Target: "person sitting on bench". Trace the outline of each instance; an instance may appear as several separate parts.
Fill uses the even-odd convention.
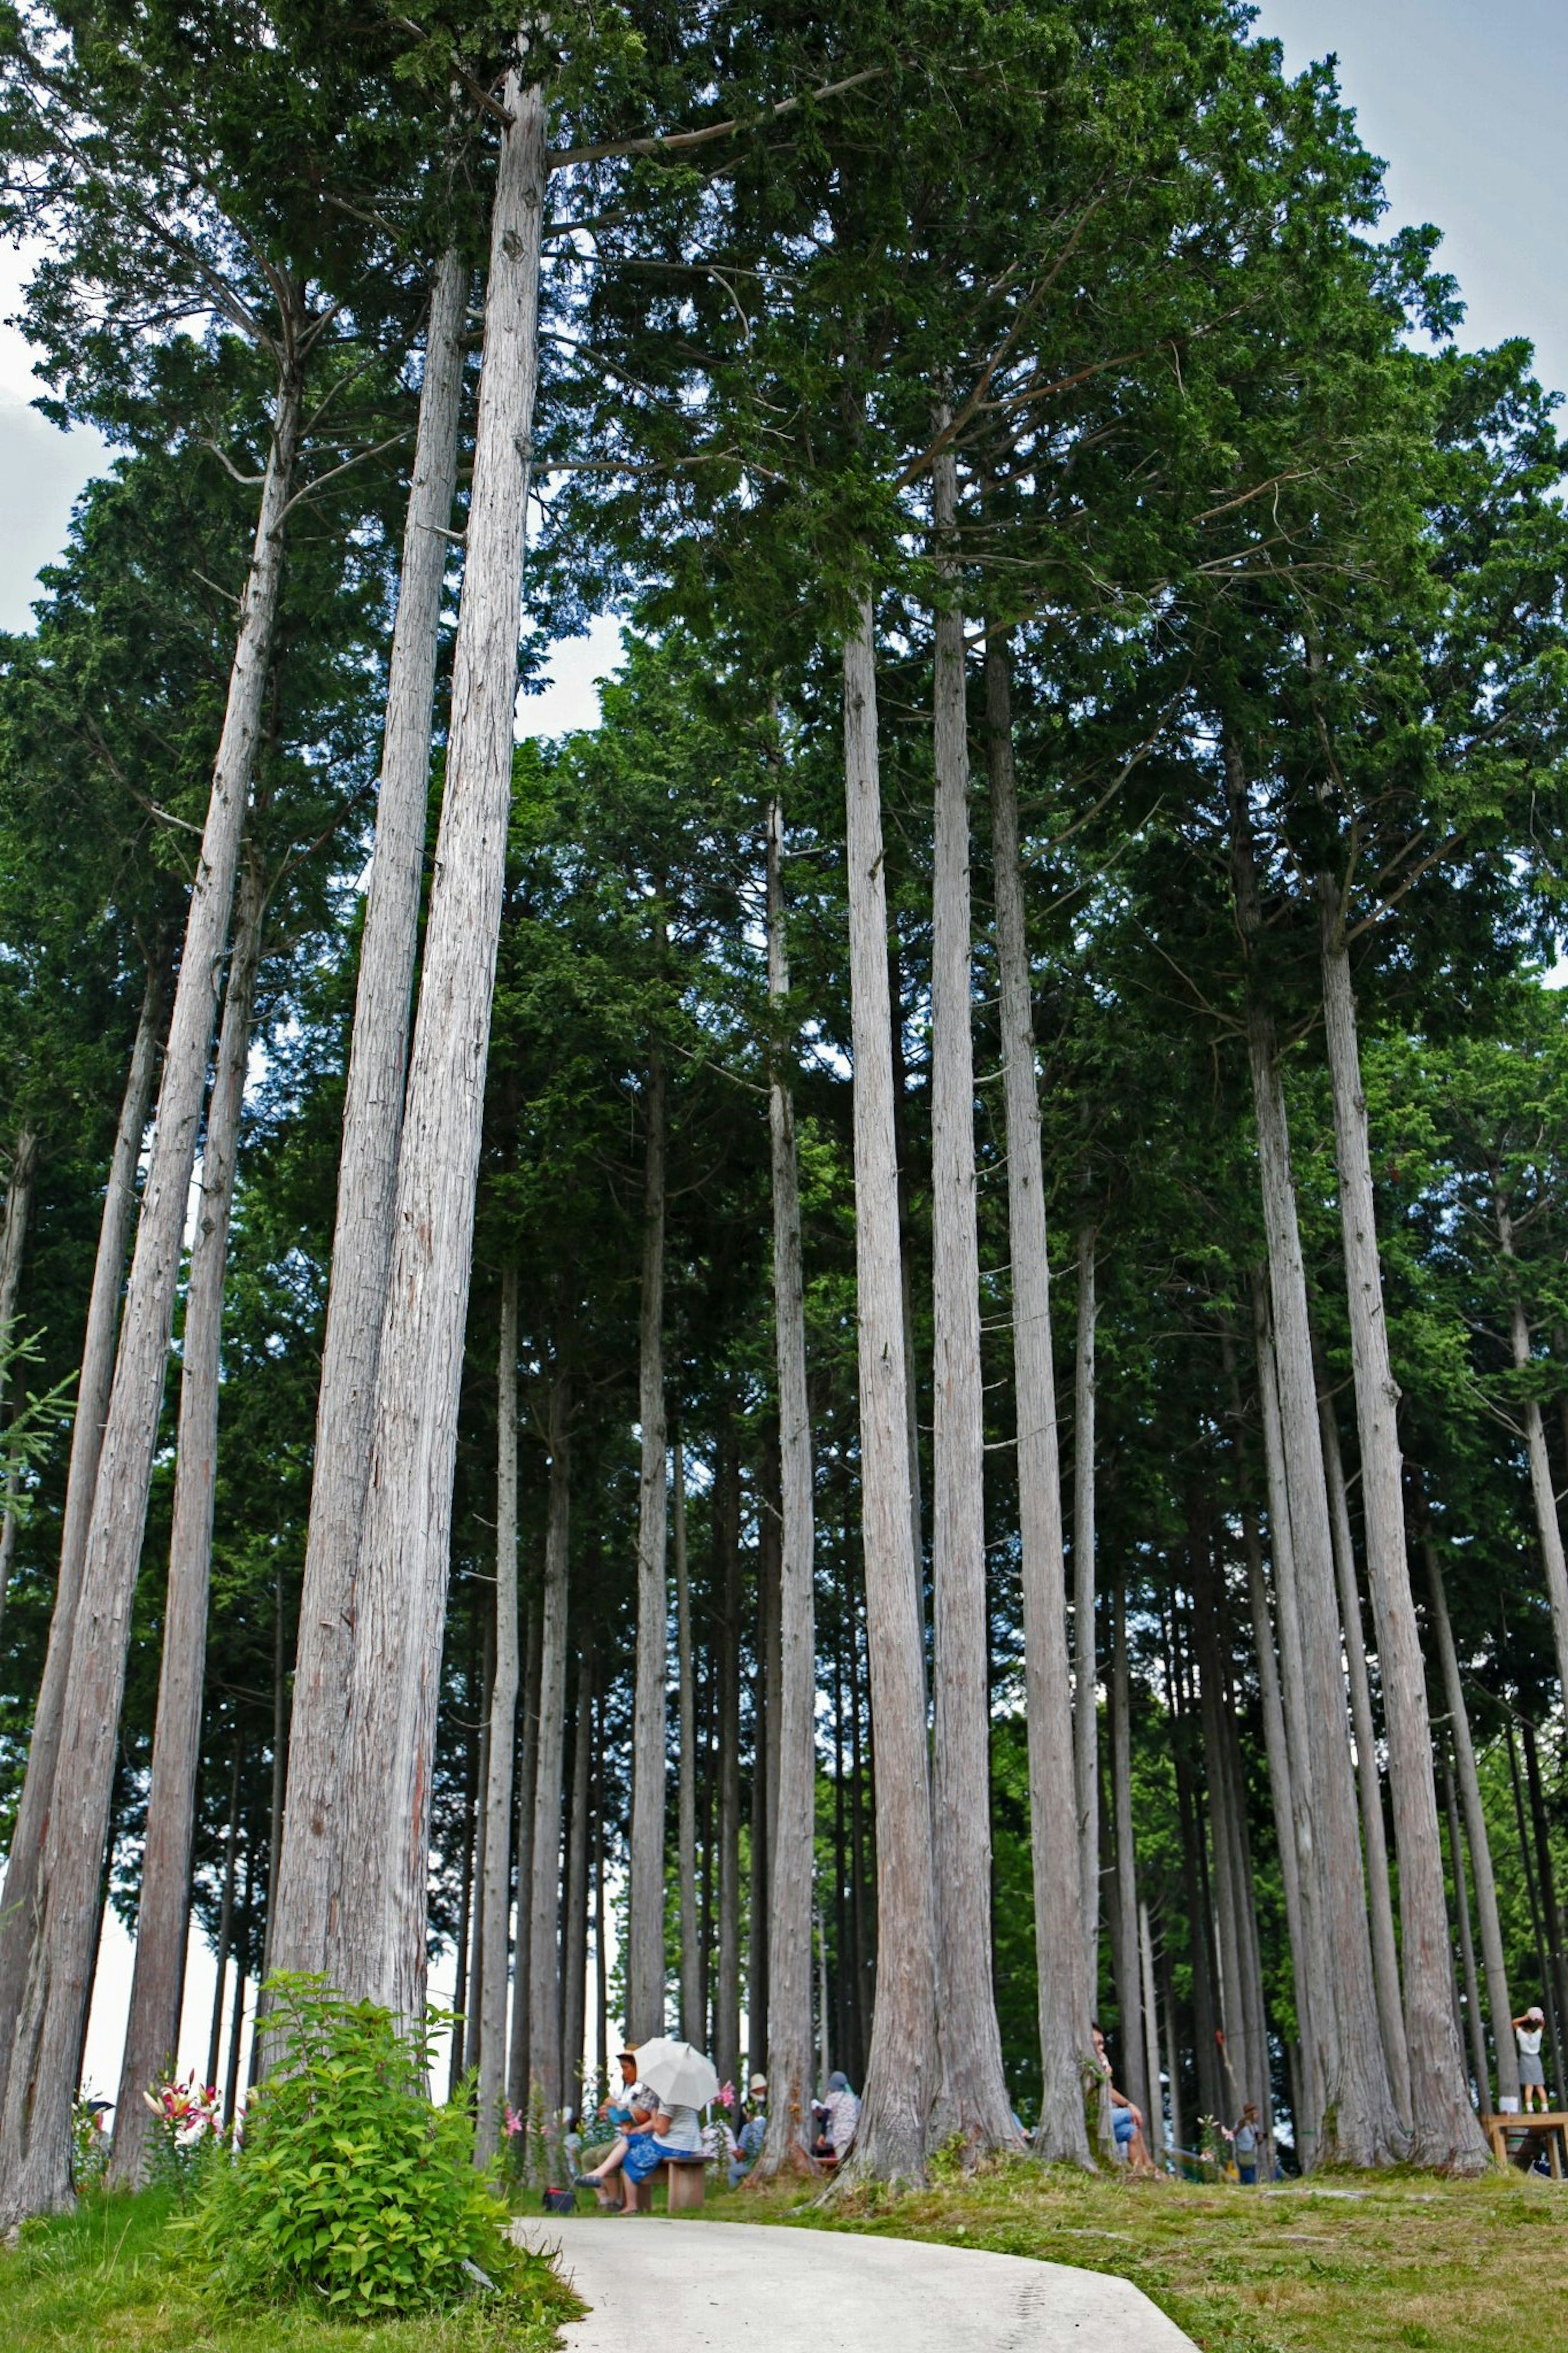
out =
[[[624,2129],[609,2151],[593,2170],[575,2177],[579,2187],[591,2188],[607,2201],[609,2211],[628,2211],[625,2183],[638,2184],[651,2177],[667,2159],[700,2161],[703,2156],[700,2126],[695,2108],[674,2104],[666,2105],[643,2084],[636,2084],[626,2095],[631,2129]],[[617,2185],[622,2189],[619,2199],[607,2194]],[[623,2177],[620,2186],[611,2181],[617,2173]]]

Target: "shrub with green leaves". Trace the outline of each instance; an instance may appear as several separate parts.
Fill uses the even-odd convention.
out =
[[[193,2259],[226,2295],[270,2301],[310,2295],[339,2314],[370,2317],[447,2304],[505,2284],[528,2293],[531,2273],[502,2235],[508,2213],[490,2182],[475,2169],[472,2121],[466,2104],[435,2105],[428,2096],[429,2029],[402,2030],[388,2012],[369,2003],[351,2004],[319,1978],[280,1976],[269,1981],[267,2032],[273,2054],[269,2073],[247,2109],[241,2146],[232,2161],[214,2166],[184,2227]]]

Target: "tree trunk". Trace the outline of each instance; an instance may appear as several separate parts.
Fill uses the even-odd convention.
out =
[[[496,1568],[494,1662],[490,1683],[484,1795],[484,1865],[480,1893],[481,2006],[475,2154],[478,2164],[487,2165],[500,2147],[507,2085],[509,1953],[512,1880],[511,1831],[516,1720],[520,1681],[518,1546],[518,1424],[519,1274],[515,1257],[509,1255],[502,1271],[498,1339]]]
[[[878,1753],[875,1782],[881,1969],[861,2116],[855,2144],[837,2179],[921,2180],[925,2173],[927,2120],[935,2093],[936,1994],[931,1804],[926,1759],[923,1633],[913,1546],[887,958],[888,926],[880,802],[873,607],[864,590],[843,647],[847,805],[862,1516],[872,1709]]]
[[[294,1689],[283,1860],[273,1911],[273,1954],[279,1968],[318,1971],[323,1967],[353,1622],[353,1590],[364,1505],[377,1364],[386,1296],[426,828],[433,702],[458,456],[468,270],[455,248],[442,256],[434,280],[389,671],[374,848],[365,907],[345,1099]]]
[[[513,1973],[511,2032],[507,2071],[509,2101],[519,2113],[526,2112],[531,2077],[531,1938],[530,1926],[534,1869],[535,1793],[540,1726],[539,1709],[542,1663],[542,1612],[531,1603],[528,1610],[521,1696],[521,1737],[516,1746],[517,1778],[515,1847],[518,1928]]]
[[[1323,990],[1326,1034],[1333,1092],[1341,1219],[1349,1303],[1367,1567],[1378,1652],[1399,1885],[1407,2057],[1402,2060],[1397,2036],[1386,2030],[1395,2094],[1413,2126],[1412,2156],[1417,2163],[1479,2172],[1489,2155],[1467,2094],[1449,1994],[1451,1977],[1430,1721],[1406,1546],[1396,1413],[1399,1393],[1392,1370],[1382,1288],[1366,1104],[1362,1082],[1355,1008],[1338,886],[1326,879],[1321,889]],[[1568,1659],[1568,1576],[1561,1588],[1565,1616],[1559,1636]],[[1363,1673],[1358,1611],[1349,1654]],[[1369,1848],[1367,1865],[1375,1900],[1382,1885]]]
[[[1096,1282],[1096,1231],[1087,1223],[1079,1232],[1073,1502],[1074,1755],[1080,1885],[1082,1891],[1086,1983],[1092,1992],[1099,1981],[1100,1903],[1098,1708],[1099,1684],[1095,1636],[1095,1512],[1096,1492],[1095,1432],[1096,1394],[1095,1338],[1098,1310]]]
[[[1005,2079],[993,1982],[987,1603],[984,1499],[984,1429],[975,1161],[969,754],[963,619],[956,602],[956,460],[950,444],[932,470],[936,555],[946,592],[935,617],[933,926],[931,987],[931,1196],[933,1240],[933,1822],[943,2103],[966,2166],[995,2149],[1019,2147]]]
[[[1165,2141],[1157,2007],[1152,1934],[1147,1903],[1139,1904],[1139,1934],[1144,2061],[1148,2096],[1146,2136],[1152,2154],[1158,2162],[1161,2145]]]
[[[251,564],[244,597],[204,837],[189,907],[152,1147],[95,1487],[48,1816],[32,1899],[34,1930],[16,2014],[0,2143],[0,2226],[70,2203],[71,2100],[90,1981],[94,1897],[107,1830],[135,1585],[142,1550],[190,1186],[215,1024],[218,976],[226,943],[281,586],[285,522],[301,423],[301,377],[292,359],[279,381]]]
[[[490,1734],[496,1657],[495,1613],[493,1608],[485,1613],[482,1662],[479,1682],[477,1757],[473,1776],[475,1831],[471,1845],[467,1989],[459,1992],[458,2003],[465,2019],[464,2063],[466,2070],[476,2071],[483,2065],[484,2041],[485,1922],[486,1857],[490,1822],[487,1800],[489,1780]]]
[[[1521,1717],[1521,1725],[1531,1820],[1541,1880],[1542,1904],[1560,2031],[1557,2052],[1560,2078],[1568,2068],[1568,2053],[1563,2038],[1568,2038],[1568,1949],[1565,1946],[1540,1766],[1536,1729],[1528,1717]]]
[[[1458,1788],[1450,1757],[1444,1753],[1445,1799],[1466,2003],[1466,2018],[1476,2096],[1482,2110],[1490,2106],[1485,2026],[1478,1978],[1462,1841]]]
[[[1317,1908],[1323,1942],[1334,1957],[1321,1987],[1312,1987],[1311,2013],[1322,2059],[1326,2158],[1365,2167],[1404,2157],[1409,2142],[1398,2119],[1378,2021],[1352,1766],[1350,1753],[1328,1508],[1285,1100],[1274,1029],[1248,963],[1247,1044],[1255,1110],[1288,1505],[1303,1665],[1312,1810],[1312,1845],[1300,1858],[1303,1896]],[[1250,960],[1261,930],[1246,780],[1234,743],[1226,751],[1231,805],[1231,852],[1238,925]]]
[[[37,1899],[37,1873],[59,1748],[65,1695],[91,1505],[114,1364],[121,1280],[136,1202],[136,1177],[153,1099],[167,976],[161,958],[150,962],[103,1201],[72,1426],[58,1585],[18,1810],[13,1826],[0,1917],[0,2116],[4,2112],[14,2031],[24,1982]]]
[[[1489,1842],[1461,1675],[1448,1613],[1443,1576],[1430,1528],[1421,1524],[1418,1531],[1429,1583],[1433,1628],[1436,1640],[1475,1890],[1500,2099],[1520,2099],[1520,2084],[1505,1957]]]
[[[254,854],[247,860],[238,887],[233,948],[205,1136],[200,1181],[201,1208],[190,1248],[166,1610],[148,1800],[131,1998],[108,2178],[116,2189],[138,2187],[144,2172],[152,2116],[142,2095],[177,2052],[189,1926],[191,1853],[197,1789],[216,1466],[225,1277],[265,903],[264,881]]]
[[[4,1226],[0,1233],[0,1351],[16,1338],[16,1319],[26,1233],[30,1222],[38,1159],[38,1138],[29,1130],[24,1130],[16,1140],[6,1196]],[[2,1625],[18,1524],[16,1506],[16,1466],[13,1464],[7,1474],[4,1504],[0,1512],[0,1623]],[[5,1367],[0,1356],[0,1409],[5,1405]]]
[[[719,1915],[718,1962],[712,2050],[721,2082],[737,2083],[740,2072],[740,2025],[741,1869],[740,1861],[741,1778],[739,1500],[733,1430],[727,1420],[720,1430],[716,1457],[713,1511],[713,1583],[719,1600]]]
[[[1119,1567],[1113,1590],[1110,1693],[1111,1817],[1117,1893],[1113,1957],[1125,2088],[1136,2105],[1147,2112],[1150,2104],[1139,2018],[1138,1899],[1131,1797],[1131,1681],[1127,1642],[1125,1576]]]
[[[231,1950],[237,1872],[239,1804],[243,1755],[242,1743],[237,1731],[234,1740],[218,1927],[215,1950],[216,1974],[207,2063],[204,2083],[211,2088],[216,2085],[224,2010],[225,1979]]]
[[[775,1354],[778,1387],[781,1518],[779,1679],[774,1697],[778,1767],[769,1911],[769,2134],[752,2172],[758,2181],[807,2168],[812,2122],[812,1931],[816,1783],[814,1466],[808,1397],[802,1233],[793,1091],[787,1081],[784,1038],[775,1036],[769,1076]],[[769,803],[767,828],[768,989],[773,1019],[784,1023],[790,986],[781,804],[776,795]]]
[[[646,1163],[639,1348],[640,1472],[628,1922],[625,1970],[627,2038],[634,2043],[663,2033],[665,2022],[666,1696],[668,1603],[667,1568],[667,1440],[663,1367],[663,1318],[667,1133],[666,1086],[662,1057],[657,1043],[650,1052],[645,1095]]]
[[[1045,2161],[1090,2162],[1083,2091],[1093,2063],[1083,1926],[1088,1900],[1080,1887],[1070,1689],[1066,1639],[1066,1589],[1039,1111],[1012,733],[1010,665],[1006,644],[998,634],[988,640],[986,699],[1006,1138],[1031,1824],[1042,2063],[1042,2101],[1034,2152]]]
[[[579,1665],[574,1731],[574,1757],[567,1851],[564,1980],[562,2009],[563,2099],[581,2116],[583,2111],[584,2065],[585,2034],[591,1763],[593,1709],[593,1653],[591,1638],[585,1634]],[[700,2048],[704,2042],[700,2017],[697,2041]]]
[[[541,2094],[547,2116],[553,2118],[563,2100],[561,2004],[562,1851],[571,1529],[570,1371],[559,1347],[550,1401],[549,1442],[551,1454],[542,1622],[538,1745],[536,1767],[530,1941],[531,2076]]]
[[[698,1810],[696,1695],[686,1503],[685,1453],[679,1427],[672,1439],[672,1529],[676,1597],[679,1719],[678,1859],[679,1941],[679,2037],[699,2048],[703,2046],[702,1956],[698,1895],[697,1818]]]
[[[1320,1387],[1319,1409],[1331,1509],[1331,1530],[1344,1639],[1361,1810],[1373,1967],[1380,2022],[1396,2104],[1408,2125],[1412,2116],[1412,2087],[1393,1913],[1393,1885],[1384,1826],[1376,1741],[1346,1486],[1332,1398]],[[1458,2143],[1450,2130],[1442,2156],[1431,2162],[1444,2165]],[[1458,2047],[1453,2052],[1457,2087],[1463,2092]],[[1451,2028],[1451,2007],[1445,1984],[1445,2010]]]
[[[405,1111],[355,1606],[354,1651],[342,1760],[339,1870],[326,1956],[328,1976],[352,1997],[376,1999],[402,2017],[418,2013],[425,1993],[426,1875],[436,1715],[448,1567],[453,1476],[484,1100],[484,1076],[508,835],[521,562],[537,363],[538,283],[545,182],[544,94],[513,66],[504,83],[505,127],[495,194],[465,578],[458,628],[444,798]]]
[[[1528,1397],[1520,1409],[1528,1457],[1531,1488],[1550,1608],[1560,1683],[1564,1704],[1568,1706],[1568,1574],[1540,1401]],[[1531,1326],[1522,1299],[1515,1289],[1510,1303],[1510,1335],[1513,1365],[1521,1372],[1531,1363]],[[1517,1262],[1512,1219],[1500,1199],[1496,1213],[1500,1250],[1511,1280],[1517,1282]]]

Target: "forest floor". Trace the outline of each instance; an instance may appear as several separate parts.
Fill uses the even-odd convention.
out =
[[[1207,2353],[1473,2353],[1492,2343],[1512,2353],[1562,2353],[1568,2301],[1568,2187],[1517,2175],[1452,2183],[1416,2174],[1281,2185],[1265,2190],[1043,2174],[1022,2163],[901,2196],[846,2198],[826,2211],[791,2186],[712,2194],[706,2211],[714,2221],[773,2222],[923,2239],[1115,2273],[1131,2280]]]
[[[334,2323],[307,2307],[237,2312],[215,2306],[173,2252],[168,2231],[170,2200],[153,2189],[135,2198],[88,2196],[75,2214],[28,2226],[15,2252],[0,2252],[0,2345],[5,2353],[549,2353],[558,2341],[556,2319],[478,2306],[452,2316],[426,2315],[380,2324]]]

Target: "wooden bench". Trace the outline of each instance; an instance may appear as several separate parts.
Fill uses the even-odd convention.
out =
[[[653,2211],[652,2193],[655,2181],[664,2176],[668,2186],[668,2211],[671,2214],[701,2211],[705,2202],[706,2158],[695,2155],[688,2158],[664,2159],[657,2169],[641,2182],[634,2182],[626,2176],[624,2180],[626,2212],[649,2213]]]
[[[1481,2114],[1479,2120],[1489,2139],[1496,2163],[1506,2168],[1510,2162],[1509,2144],[1539,2136],[1544,2142],[1552,2179],[1562,2181],[1568,2173],[1563,2161],[1568,2155],[1568,2110],[1533,2113]]]

